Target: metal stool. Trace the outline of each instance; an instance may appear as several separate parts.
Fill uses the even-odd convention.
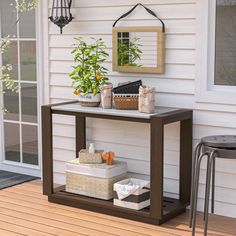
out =
[[[209,199],[210,193],[211,175],[212,177],[212,196],[211,209],[211,213],[214,213],[214,205],[215,183],[215,159],[217,158],[232,159],[236,159],[236,136],[230,135],[219,135],[215,136],[210,136],[202,138],[200,143],[196,147],[194,155],[194,159],[192,163],[192,183],[190,205],[190,220],[189,225],[192,230],[192,236],[195,236],[196,216],[197,206],[198,190],[200,170],[201,162],[206,155],[207,159],[206,185],[205,191],[204,214],[204,236],[208,235],[207,234],[208,219]]]

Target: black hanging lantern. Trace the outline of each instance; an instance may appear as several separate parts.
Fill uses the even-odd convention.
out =
[[[70,11],[72,0],[53,0],[53,3],[51,15],[49,18],[53,23],[60,27],[61,30],[60,31],[62,35],[62,28],[70,22],[73,18],[71,13],[70,12]]]

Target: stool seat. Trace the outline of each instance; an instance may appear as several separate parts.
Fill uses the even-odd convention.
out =
[[[216,158],[229,159],[236,159],[236,147],[235,149],[223,148],[216,148],[208,146],[204,146],[204,150],[209,153],[213,151],[216,151],[215,156]]]
[[[212,136],[202,137],[201,142],[208,146],[212,147],[221,148],[236,148],[236,135],[216,135]]]

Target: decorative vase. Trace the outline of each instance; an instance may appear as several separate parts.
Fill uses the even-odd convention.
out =
[[[84,94],[85,93],[82,93],[78,95],[79,99],[78,99],[81,106],[88,107],[95,107],[99,106],[99,105],[101,101],[101,94],[99,93],[95,95],[93,93],[89,93],[86,97]]]
[[[102,108],[107,109],[113,108],[112,107],[112,90],[113,86],[112,83],[107,83],[101,86],[101,104]]]
[[[139,89],[139,111],[145,113],[153,113],[155,110],[155,88],[153,87],[140,86]]]

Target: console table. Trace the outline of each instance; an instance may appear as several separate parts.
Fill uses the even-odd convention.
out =
[[[185,211],[187,205],[189,206],[191,182],[192,144],[192,110],[157,107],[155,113],[151,114],[139,113],[138,111],[124,110],[106,109],[90,107],[82,107],[75,101],[70,102],[42,106],[42,132],[43,166],[43,194],[48,196],[48,200],[52,202],[80,208],[111,215],[130,219],[152,224],[159,225],[168,220]],[[135,122],[150,123],[150,206],[140,211],[114,206],[112,201],[107,201],[75,194],[69,193],[65,191],[65,186],[54,188],[53,179],[53,154],[52,115],[57,114],[75,116],[75,123],[76,135],[75,142],[76,146],[75,155],[76,157],[80,149],[86,148],[86,117],[95,118],[108,119]],[[180,144],[179,199],[168,198],[163,196],[163,164],[164,125],[171,123],[180,121]]]

